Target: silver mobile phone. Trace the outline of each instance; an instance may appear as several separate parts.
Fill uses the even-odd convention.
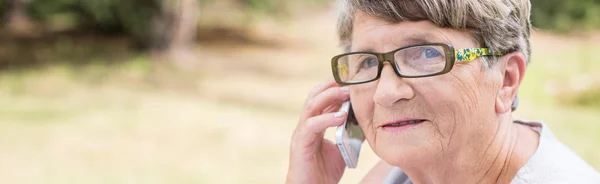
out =
[[[336,139],[337,145],[346,164],[348,168],[356,168],[361,147],[361,146],[364,141],[364,136],[363,132],[358,123],[354,115],[351,105],[350,101],[346,101],[341,105],[340,111],[347,112],[348,115],[345,123],[337,127],[336,132]]]

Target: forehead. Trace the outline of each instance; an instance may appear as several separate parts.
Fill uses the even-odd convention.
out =
[[[438,27],[429,21],[406,21],[397,23],[393,23],[365,13],[361,11],[357,11],[355,15],[355,20],[353,27],[351,51],[359,51],[386,52],[397,48],[416,44],[438,42],[451,44],[456,48],[469,48],[477,46],[475,39],[470,35],[468,30],[458,30]]]

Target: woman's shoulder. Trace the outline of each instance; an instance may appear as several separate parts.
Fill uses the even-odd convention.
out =
[[[384,178],[383,184],[413,184],[409,177],[398,167],[393,167],[390,171],[385,179]]]
[[[521,168],[511,183],[525,183],[529,184],[534,183],[600,183],[600,174],[570,149],[555,138],[548,126],[539,121],[533,121],[517,120],[514,122],[529,126],[540,134],[539,146],[534,154],[529,160],[524,167]]]

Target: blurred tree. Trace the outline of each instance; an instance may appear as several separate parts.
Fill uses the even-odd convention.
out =
[[[182,60],[187,60],[187,58],[192,58],[192,51],[195,40],[196,28],[198,24],[198,13],[199,7],[198,0],[56,0],[52,1],[42,0],[29,0],[31,12],[37,20],[47,26],[54,27],[54,23],[65,24],[65,15],[67,20],[74,21],[72,29],[77,29],[83,31],[92,31],[111,34],[125,34],[132,37],[135,42],[137,47],[150,50],[159,55],[165,56],[169,59]],[[56,21],[56,17],[61,18]],[[55,29],[46,29],[51,31]]]
[[[7,17],[7,24],[6,22],[7,30],[14,36],[23,37],[27,37],[35,35],[35,29],[34,25],[30,19],[29,15],[27,11],[26,2],[23,0],[10,0],[8,4]]]
[[[175,60],[188,60],[193,57],[192,52],[198,20],[197,17],[198,5],[197,0],[105,0],[101,1],[97,0],[82,0],[81,6],[92,18],[96,28],[100,28],[105,31],[122,31],[132,36],[139,46],[148,49],[161,56],[167,56],[168,59]]]
[[[153,51],[157,52],[162,55],[166,54],[167,58],[175,61],[188,62],[192,61],[195,58],[193,48],[196,38],[196,29],[198,25],[198,0],[163,0],[159,2],[160,6],[159,11],[155,11],[152,20],[152,39],[151,44]]]
[[[214,41],[220,40],[231,35],[236,40],[247,41],[252,36],[251,32],[254,26],[264,20],[270,21],[274,20],[281,21],[295,12],[303,12],[330,2],[330,0],[0,0],[0,16],[2,20],[2,30],[12,30],[13,35],[34,33],[45,38],[36,41],[55,41],[58,37],[73,39],[90,35],[94,37],[113,36],[117,35],[124,36],[133,41],[136,49],[143,49],[174,60],[190,61],[196,58],[193,51],[195,42],[199,35],[203,35]]]

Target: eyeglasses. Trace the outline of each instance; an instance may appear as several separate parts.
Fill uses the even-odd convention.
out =
[[[453,68],[455,61],[462,62],[470,62],[480,56],[501,56],[501,53],[490,53],[489,48],[468,48],[456,50],[450,45],[445,43],[427,43],[403,47],[387,53],[363,52],[354,52],[338,55],[332,58],[332,69],[334,77],[337,83],[344,85],[360,84],[374,81],[379,79],[385,62],[389,62],[398,76],[405,78],[418,78],[439,75],[447,73]]]

